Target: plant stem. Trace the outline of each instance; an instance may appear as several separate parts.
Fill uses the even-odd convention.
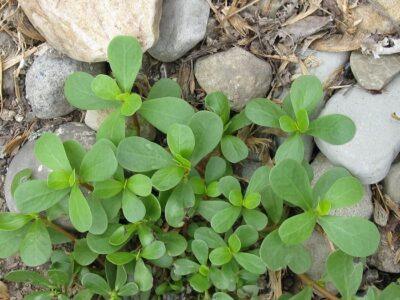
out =
[[[73,242],[75,242],[77,238],[72,234],[64,229],[60,226],[52,222],[46,218],[44,217],[40,217],[43,222],[49,227],[52,228],[57,231],[61,233],[71,240]]]
[[[297,275],[302,282],[308,285],[312,286],[313,289],[324,296],[325,297],[330,300],[338,300],[340,299],[333,295],[323,287],[319,285],[305,274],[297,274]]]

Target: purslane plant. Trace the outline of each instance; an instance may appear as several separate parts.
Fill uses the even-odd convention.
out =
[[[209,94],[205,100],[205,110],[197,111],[180,97],[182,91],[173,80],[163,79],[156,83],[143,98],[131,90],[140,68],[142,54],[138,42],[130,37],[117,37],[109,44],[109,60],[114,78],[102,75],[95,78],[83,73],[74,73],[66,82],[66,95],[71,104],[83,109],[114,109],[98,131],[96,143],[87,151],[76,141],[61,141],[55,134],[45,133],[36,142],[35,157],[51,171],[46,180],[30,179],[31,170],[23,170],[15,176],[11,189],[20,213],[0,213],[0,259],[19,253],[23,262],[29,266],[39,266],[51,259],[52,264],[46,276],[24,271],[12,271],[5,279],[18,282],[29,281],[44,288],[31,297],[70,299],[91,299],[93,295],[115,300],[134,295],[145,297],[154,294],[182,293],[188,284],[195,292],[216,300],[256,297],[262,290],[259,284],[261,276],[287,267],[296,274],[306,273],[312,265],[311,255],[303,244],[309,237],[316,226],[320,226],[336,249],[328,258],[326,278],[335,285],[344,299],[355,299],[363,268],[353,257],[367,257],[378,248],[379,234],[373,222],[355,217],[337,217],[330,214],[332,210],[356,204],[362,197],[363,190],[360,182],[344,169],[337,167],[328,171],[311,187],[312,170],[303,160],[304,153],[300,134],[310,134],[336,144],[350,140],[354,134],[354,124],[344,116],[325,117],[309,122],[308,116],[316,106],[322,94],[320,85],[314,77],[301,77],[295,81],[283,108],[265,99],[256,99],[250,102],[245,111],[231,117],[228,99],[221,93]],[[250,124],[249,119],[260,125],[280,128],[289,134],[289,139],[277,150],[274,167],[263,166],[256,169],[248,184],[235,177],[231,163],[239,162],[248,155],[247,145],[234,134],[240,129]],[[133,132],[125,131],[125,120],[137,113],[164,134],[155,143],[140,136],[140,128]],[[399,286],[393,283],[380,293],[370,288],[365,299],[385,299],[386,295],[399,295]],[[295,296],[284,295],[283,299],[312,299],[312,289],[306,286]],[[53,246],[71,243],[67,251],[53,251]],[[304,213],[296,214],[300,208]]]

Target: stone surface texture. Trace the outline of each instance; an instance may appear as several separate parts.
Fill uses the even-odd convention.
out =
[[[74,60],[64,55],[53,49],[50,49],[36,57],[33,63],[27,71],[25,82],[26,86],[26,96],[32,108],[33,112],[36,117],[44,119],[57,117],[65,115],[71,112],[75,109],[69,104],[64,95],[64,84],[67,76],[77,71],[84,71],[96,75],[100,73],[104,73],[106,69],[104,63],[100,63],[90,64]]]
[[[37,161],[34,154],[34,141],[30,141],[23,145],[22,147],[14,157],[9,165],[5,180],[4,189],[5,197],[8,209],[11,211],[17,211],[16,205],[11,195],[11,184],[14,177],[18,172],[26,168],[30,168],[33,172],[32,177],[36,179],[46,179],[50,171],[50,170]],[[61,125],[54,131],[63,141],[70,140],[75,140],[81,143],[88,150],[95,142],[95,133],[85,125],[80,123],[72,122]]]
[[[105,61],[108,44],[113,37],[119,35],[128,35],[135,36],[140,42],[144,51],[151,47],[157,39],[159,34],[159,24],[161,16],[162,0],[95,0],[19,0],[19,4],[32,23],[50,45],[74,59],[88,62]]]
[[[400,55],[383,55],[379,58],[375,58],[371,55],[364,55],[358,52],[352,52],[350,59],[350,64],[352,72],[356,79],[359,85],[368,90],[374,90],[378,91],[385,87],[400,71]]]
[[[330,212],[330,215],[338,216],[351,217],[355,216],[364,218],[368,219],[372,216],[373,212],[372,194],[371,189],[369,185],[364,185],[364,193],[363,197],[360,202],[355,205],[338,209],[335,209]],[[335,166],[320,152],[315,158],[311,164],[311,166],[314,172],[314,177],[312,181],[312,186],[314,186],[320,177],[326,172]]]
[[[226,51],[211,55],[200,59],[196,62],[195,69],[195,75],[201,87],[208,93],[218,91],[222,91],[227,95],[231,102],[231,108],[236,111],[240,111],[250,99],[261,97],[265,97],[269,89],[272,78],[272,73],[271,66],[266,62],[258,58],[251,53],[238,47],[236,47]]]
[[[155,45],[149,49],[149,53],[155,58],[164,62],[170,62],[178,59],[191,49],[204,38],[206,31],[208,18],[210,13],[210,7],[206,0],[164,0],[163,4],[159,38]]]
[[[385,177],[384,182],[384,189],[385,193],[389,195],[396,203],[400,204],[400,162],[396,162],[398,163],[393,164],[390,169],[388,175]]]
[[[353,175],[357,177],[365,184],[369,184],[376,183],[383,179],[387,174],[393,161],[396,157],[400,150],[400,122],[393,117],[393,113],[400,114],[400,103],[399,99],[400,89],[400,75],[393,80],[381,94],[374,95],[363,89],[357,86],[351,88],[346,90],[342,90],[335,94],[329,101],[321,113],[322,116],[336,113],[346,115],[352,119],[356,126],[356,133],[354,138],[349,142],[343,145],[331,145],[319,139],[316,139],[317,146],[321,151],[333,164],[342,166],[349,170]]]

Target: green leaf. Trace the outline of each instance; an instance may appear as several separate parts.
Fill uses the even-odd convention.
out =
[[[253,274],[257,274],[261,275],[261,274],[265,273],[266,269],[264,263],[259,256],[249,253],[240,252],[233,255],[238,264],[242,266],[244,269]]]
[[[144,292],[149,290],[152,288],[153,284],[153,279],[151,271],[148,268],[144,263],[142,259],[139,258],[136,263],[134,274],[135,281],[139,287],[140,291]]]
[[[108,223],[108,219],[107,214],[102,204],[101,200],[98,199],[91,194],[92,195],[89,195],[88,203],[92,214],[92,224],[89,230],[90,233],[97,234],[103,234],[107,229]]]
[[[118,145],[120,141],[125,138],[125,117],[121,115],[119,111],[117,110],[109,114],[106,118],[102,123],[99,128],[96,136],[97,140],[106,139],[110,140],[112,142],[116,145]]]
[[[221,143],[221,149],[222,153],[224,156],[229,162],[236,163],[246,158],[247,158],[249,152],[247,147],[245,143],[239,138],[235,136],[229,135],[227,135],[222,138]]]
[[[27,229],[30,226],[26,226],[14,231],[0,231],[0,245],[1,243],[0,252],[0,258],[6,258],[15,254],[19,249],[20,244],[23,238],[25,237]]]
[[[193,115],[189,122],[189,126],[192,130],[195,138],[195,147],[191,157],[191,161],[194,166],[198,164],[205,156],[214,150],[219,143],[221,139],[223,131],[223,125],[221,119],[214,113],[206,111],[200,111]]]
[[[132,296],[138,293],[139,292],[139,288],[137,284],[134,282],[130,282],[122,286],[118,291],[118,295],[121,296]]]
[[[316,76],[308,75],[304,75],[297,78],[292,84],[290,90],[290,97],[293,108],[295,113],[302,109],[304,109],[309,113],[313,112],[316,107],[321,100],[323,96],[323,90],[322,85],[320,81]]]
[[[22,260],[26,265],[31,267],[38,266],[47,262],[51,255],[52,247],[50,237],[46,227],[41,220],[35,220],[29,228],[24,238],[21,242],[19,251]]]
[[[173,257],[178,256],[185,252],[185,251],[187,247],[187,242],[185,238],[181,235],[177,233],[172,231],[173,232],[168,232],[160,234],[158,239],[164,243],[166,248],[166,252],[168,255]]]
[[[49,168],[53,170],[63,170],[67,171],[71,170],[71,166],[69,162],[62,143],[61,139],[55,134],[46,132],[36,141],[34,150],[36,158],[43,164]]]
[[[210,228],[206,227],[200,227],[195,231],[194,236],[196,240],[202,240],[206,242],[209,248],[213,249],[216,248],[226,246],[226,245],[223,239],[215,232]]]
[[[199,267],[201,267],[197,263],[185,258],[180,258],[175,261],[173,265],[174,267],[174,273],[179,276],[183,276],[191,274],[198,272]]]
[[[86,151],[81,144],[74,140],[68,140],[63,143],[64,148],[69,161],[72,167],[72,169],[79,170],[79,168],[84,157],[86,153]]]
[[[260,203],[261,199],[261,195],[257,192],[253,192],[248,194],[247,194],[243,202],[243,206],[248,209],[254,209],[258,207]]]
[[[11,194],[14,199],[14,197],[15,191],[20,184],[26,181],[31,178],[32,174],[32,170],[28,168],[27,168],[18,172],[13,178],[11,185]]]
[[[226,198],[229,199],[230,192],[233,190],[241,190],[241,188],[240,184],[238,180],[232,176],[224,176],[226,177],[222,177],[219,181],[219,189]]]
[[[31,216],[18,213],[4,212],[0,212],[0,231],[13,231],[17,230],[21,228],[32,220],[34,218]]]
[[[146,212],[145,219],[149,221],[155,222],[156,221],[160,218],[161,214],[161,208],[160,203],[156,197],[153,195],[151,194],[148,196],[142,201],[145,206],[146,210]]]
[[[87,240],[88,247],[94,252],[100,254],[107,254],[115,252],[120,248],[122,247],[123,243],[120,244],[122,245],[117,245],[117,246],[110,244],[109,241],[111,236],[117,228],[119,224],[110,224],[105,233],[104,233],[100,235],[93,235],[95,234],[88,233],[86,238]]]
[[[301,274],[306,272],[311,266],[312,261],[310,253],[301,244],[295,245],[288,245],[283,242],[280,237],[277,229],[269,234],[267,236],[263,241],[260,248],[260,257],[265,263],[268,269],[275,271],[280,270],[284,268],[288,265],[292,271],[297,274]]]
[[[77,108],[84,110],[95,110],[109,108],[113,107],[117,104],[110,101],[107,101],[97,97],[92,90],[92,82],[95,78],[93,76],[87,73],[83,72],[75,72],[67,77],[64,89],[66,98],[71,105]]]
[[[85,182],[90,182],[103,181],[111,178],[116,171],[118,166],[118,163],[115,157],[113,150],[103,141],[98,141],[92,148],[85,156],[82,162],[80,169],[80,175]]]
[[[228,245],[232,253],[238,253],[240,250],[242,246],[241,247],[241,242],[239,238],[236,234],[233,234],[229,236],[228,241]]]
[[[229,121],[230,113],[230,108],[229,101],[226,95],[225,95],[221,92],[215,92],[208,94],[205,99],[205,105],[207,109],[217,114],[222,120],[223,124],[225,124]]]
[[[215,214],[211,221],[211,227],[218,233],[223,233],[229,230],[233,225],[239,217],[242,209],[239,207],[232,206],[222,210]]]
[[[196,239],[192,241],[191,245],[191,249],[194,255],[198,261],[201,265],[206,265],[208,260],[208,246],[206,242],[202,240],[196,240]]]
[[[153,175],[151,179],[152,185],[157,189],[160,191],[166,191],[171,189],[178,185],[181,181],[184,176],[184,169],[178,166],[171,166],[169,167],[163,168],[156,171]]]
[[[307,286],[300,292],[294,296],[289,298],[289,300],[311,300],[313,292],[311,287]]]
[[[288,159],[282,161],[271,170],[269,179],[273,190],[277,195],[294,205],[301,207],[304,211],[312,208],[313,199],[309,179],[306,171],[302,165],[294,160]]]
[[[280,128],[284,131],[288,133],[290,133],[298,131],[298,129],[296,121],[291,118],[291,117],[287,115],[284,115],[279,118],[279,122]]]
[[[79,291],[73,298],[73,300],[84,300],[91,299],[93,297],[93,293],[89,290],[87,289],[83,289]]]
[[[213,293],[212,300],[233,300],[233,298],[227,294],[222,292],[218,292],[214,294]]]
[[[216,181],[212,182],[206,187],[206,195],[212,198],[213,198],[217,197],[221,195],[221,192],[219,190],[219,183]]]
[[[79,263],[80,265],[85,266],[89,265],[95,261],[98,256],[98,254],[90,250],[90,248],[88,247],[86,239],[80,239],[76,241],[74,245],[74,250],[72,254],[73,257],[75,261]]]
[[[327,192],[335,182],[341,178],[351,176],[351,174],[345,169],[341,167],[334,167],[325,172],[318,180],[315,185],[313,189],[314,198],[317,202],[318,201],[324,198],[324,197]]]
[[[233,257],[233,256],[229,248],[225,246],[224,247],[220,247],[213,250],[210,253],[209,259],[213,265],[218,266],[224,265],[230,262]]]
[[[174,124],[169,127],[167,134],[167,142],[170,149],[173,155],[179,154],[185,158],[190,158],[195,146],[195,138],[191,128],[186,125],[178,124]]]
[[[125,284],[127,280],[127,274],[124,267],[122,266],[117,266],[117,269],[115,281],[114,287],[115,285],[115,290],[119,290],[119,288]]]
[[[157,144],[149,141],[143,138],[134,136],[124,139],[119,145],[117,151],[117,157],[118,161],[122,167],[128,170],[135,172],[146,172],[156,170],[174,165],[173,157],[163,148]]]
[[[283,210],[283,199],[277,196],[273,190],[272,189],[270,185],[267,188],[261,192],[261,203],[264,208],[266,211],[269,218],[276,224],[279,222],[282,216]]]
[[[109,62],[113,73],[119,85],[124,92],[130,92],[136,77],[140,69],[142,61],[142,52],[141,47],[137,39],[133,37],[129,36],[115,36],[111,41],[108,47],[107,53]]]
[[[134,253],[130,252],[114,252],[116,253],[111,253],[106,256],[107,260],[113,264],[118,266],[122,266],[127,264],[131,262],[135,259],[136,259],[136,255]]]
[[[354,264],[352,257],[338,250],[330,254],[327,260],[326,269],[327,267],[327,273],[329,277],[333,282],[335,286],[339,291],[343,298],[344,299],[351,299],[356,294],[361,283],[363,272],[363,267],[362,263]]]
[[[166,134],[170,126],[176,123],[179,124],[183,124],[187,125],[189,121],[194,114],[194,109],[190,104],[183,100],[178,98],[172,97],[165,97],[163,98],[155,99],[144,101],[139,111],[140,115],[144,117],[148,122],[162,132]]]
[[[253,226],[247,225],[241,225],[234,231],[235,235],[237,235],[241,243],[241,249],[246,248],[251,246],[257,242],[259,236],[257,231]]]
[[[224,129],[226,135],[227,134],[231,134],[236,131],[245,127],[251,124],[252,122],[247,118],[244,110],[241,111],[241,112],[232,117],[230,121],[226,125]]]
[[[373,254],[378,248],[380,237],[379,231],[373,223],[361,217],[347,217],[325,216],[318,219],[318,222],[322,227],[330,240],[344,252],[352,256],[359,257],[365,257]]]
[[[299,109],[301,110],[297,111],[296,116],[298,129],[301,133],[305,133],[309,127],[309,117],[306,109]]]
[[[167,78],[162,78],[153,85],[149,92],[148,99],[156,99],[160,98],[169,97],[180,98],[182,93],[182,91],[178,83],[175,81],[171,79]]]
[[[246,190],[246,194],[244,195],[247,195],[251,193],[260,193],[267,188],[269,182],[268,182],[270,170],[267,166],[263,166],[256,169],[250,179],[248,186]]]
[[[350,141],[354,136],[356,131],[356,127],[353,121],[348,117],[343,115],[337,114],[333,114],[320,117],[315,120],[311,122],[309,128],[306,133],[334,145],[341,145],[346,143]]]
[[[141,174],[136,174],[132,176],[127,180],[126,186],[131,192],[137,195],[142,197],[146,197],[150,195],[152,190],[152,184],[151,180],[148,176]]]
[[[212,156],[207,163],[205,171],[205,182],[208,184],[215,181],[219,180],[221,177],[225,175],[227,167],[227,163],[226,162],[223,158],[215,156]]]
[[[63,199],[68,193],[70,189],[60,190],[53,190],[48,187],[46,180],[32,180],[23,183],[17,187],[14,195],[17,207],[23,213],[31,213],[40,212],[45,210],[53,206]]]
[[[250,209],[252,210],[247,209],[243,209],[242,212],[243,217],[246,224],[253,226],[256,230],[260,231],[264,229],[268,223],[268,219],[266,215],[260,211],[256,209]]]
[[[153,242],[143,248],[140,254],[142,258],[153,260],[151,259],[158,259],[162,257],[166,252],[166,248],[163,242],[159,241],[153,241]]]
[[[241,207],[243,203],[243,197],[241,191],[242,190],[236,189],[235,190],[231,190],[229,194],[229,202],[233,205],[239,207]]]
[[[122,207],[123,213],[125,217],[129,222],[134,223],[140,221],[144,218],[146,213],[146,209],[141,199],[136,196],[136,195],[126,190],[125,190],[123,194],[122,201]]]
[[[122,190],[123,188],[123,183],[117,180],[113,179],[108,179],[108,180],[96,182],[94,185],[94,188],[93,195],[100,199],[108,199],[119,194]]]
[[[134,93],[134,94],[125,95],[125,93],[117,98],[123,100],[123,103],[121,107],[120,112],[122,115],[127,117],[131,116],[141,108],[142,102],[140,95]]]
[[[316,216],[313,211],[309,211],[289,218],[285,220],[279,228],[279,234],[282,241],[289,245],[299,244],[307,240],[311,235],[316,223]]]
[[[183,219],[185,215],[185,208],[190,207],[194,205],[195,199],[194,193],[190,184],[191,183],[184,183],[182,182],[174,189],[171,195],[168,199],[167,203],[165,207],[165,216],[166,220],[170,226],[177,227],[181,227],[183,224]]]
[[[258,125],[276,128],[280,128],[279,120],[281,116],[285,115],[285,113],[280,106],[267,99],[255,99],[251,101],[246,105],[245,111],[247,118],[253,122]]]
[[[85,232],[89,230],[92,225],[92,214],[88,203],[82,192],[79,187],[75,185],[72,189],[69,200],[69,215],[71,222],[76,229],[80,232]]]
[[[200,293],[202,293],[206,291],[210,288],[211,284],[208,278],[209,277],[204,276],[201,274],[195,274],[189,278],[189,282],[192,288],[196,291]]]
[[[296,161],[300,163],[303,161],[304,157],[304,144],[303,140],[299,134],[295,134],[285,139],[285,141],[279,147],[275,155],[275,162],[278,164],[284,160],[287,159],[291,159]]]
[[[323,198],[331,203],[331,208],[333,209],[345,207],[353,205],[357,203],[362,199],[364,191],[363,187],[359,180],[353,177],[349,176],[348,177],[344,177],[337,180],[329,189]]]
[[[115,80],[115,79],[103,74],[98,74],[92,81],[91,86],[92,90],[96,96],[102,99],[107,100],[116,100],[117,96],[122,93]]]
[[[400,293],[400,285],[399,285],[396,283],[390,283],[382,292],[379,299],[382,300],[389,300],[398,298],[398,297]]]
[[[47,287],[51,286],[49,281],[44,277],[38,273],[33,271],[25,270],[15,270],[17,271],[12,271],[3,278],[9,281],[21,283],[31,282],[32,284],[41,286],[42,287]]]
[[[92,273],[87,273],[82,277],[82,282],[83,286],[91,291],[96,294],[102,295],[103,296],[107,296],[110,291],[111,291],[110,288],[105,280],[100,276],[96,274]]]

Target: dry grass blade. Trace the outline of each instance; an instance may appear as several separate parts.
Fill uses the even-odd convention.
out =
[[[268,273],[270,281],[271,290],[273,291],[274,299],[278,299],[281,297],[282,293],[281,271],[268,271]]]
[[[2,95],[3,87],[3,76],[2,63],[2,59],[0,56],[0,115],[1,115],[3,108],[3,93]]]
[[[10,299],[7,286],[1,281],[0,282],[0,300],[8,300]]]
[[[2,68],[3,72],[4,71],[19,63],[36,52],[43,49],[43,48],[48,47],[46,43],[44,43],[36,47],[34,47],[26,51],[22,54],[12,57],[4,61]]]
[[[3,153],[6,155],[9,155],[18,147],[28,138],[30,134],[33,130],[34,126],[36,125],[36,121],[34,121],[27,130],[20,135],[14,138],[8,142],[7,143],[4,147]]]
[[[291,18],[281,25],[284,26],[285,26],[293,24],[309,16],[319,9],[321,4],[322,0],[310,0],[310,6],[297,15]]]
[[[255,0],[251,1],[251,2],[236,10],[232,13],[228,14],[225,18],[226,19],[228,19],[244,10],[253,5],[259,2],[261,0]]]

